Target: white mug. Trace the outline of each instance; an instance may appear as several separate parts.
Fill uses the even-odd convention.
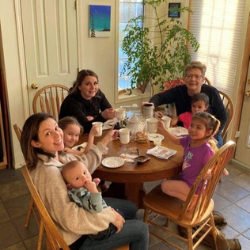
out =
[[[143,115],[145,118],[149,118],[153,117],[153,104],[149,103],[147,103],[143,105],[143,109],[142,111]]]
[[[125,114],[126,110],[127,109],[122,108],[118,108],[116,109],[115,110],[116,114],[116,118],[121,121],[125,119],[126,113]]]
[[[147,131],[150,133],[155,133],[157,131],[158,123],[158,119],[157,119],[153,117],[152,118],[148,118],[147,121]]]
[[[99,126],[98,127],[99,132],[97,133],[99,134],[95,135],[95,137],[99,137],[102,136],[102,129],[103,123],[101,122],[94,122],[93,121],[92,126],[95,125]]]
[[[163,116],[161,119],[164,123],[166,129],[170,128],[171,118],[167,116]]]
[[[123,144],[128,144],[130,140],[130,129],[126,128],[121,128],[123,129],[119,129],[120,142]]]

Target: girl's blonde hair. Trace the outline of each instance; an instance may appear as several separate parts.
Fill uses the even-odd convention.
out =
[[[68,117],[65,117],[59,120],[58,124],[60,128],[64,131],[67,127],[69,125],[75,125],[79,127],[80,129],[80,136],[83,132],[83,128],[75,117],[70,116],[66,116]]]

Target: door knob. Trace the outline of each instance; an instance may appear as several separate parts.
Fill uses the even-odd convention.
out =
[[[32,83],[31,86],[32,89],[38,89],[38,84],[34,83]]]
[[[249,90],[245,92],[245,94],[248,98],[250,95],[250,90]]]

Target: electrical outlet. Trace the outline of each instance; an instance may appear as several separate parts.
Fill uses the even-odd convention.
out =
[[[240,131],[236,131],[235,136],[235,138],[239,138],[240,136]]]

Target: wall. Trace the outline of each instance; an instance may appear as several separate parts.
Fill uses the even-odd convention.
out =
[[[20,65],[19,56],[18,43],[16,23],[14,1],[12,0],[0,0],[0,21],[2,34],[2,38],[3,56],[1,60],[3,63],[2,67],[5,73],[5,77],[7,85],[7,97],[9,101],[8,105],[9,111],[10,124],[12,132],[11,136],[12,140],[12,148],[14,153],[13,166],[20,167],[20,164],[24,162],[23,157],[21,151],[19,142],[14,132],[13,128],[13,124],[18,123],[21,127],[24,122],[25,118],[25,114],[27,106],[24,101],[25,99],[25,93],[21,84],[22,80],[21,72],[20,70],[22,65]]]

